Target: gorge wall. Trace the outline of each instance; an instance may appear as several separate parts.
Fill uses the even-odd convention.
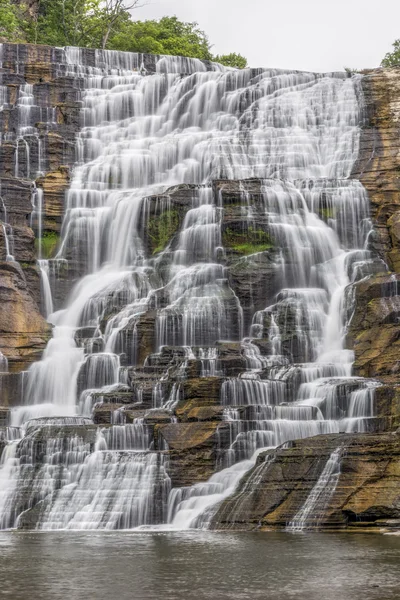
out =
[[[71,472],[83,463],[89,484],[78,482],[73,515],[61,525],[73,528],[78,524],[113,527],[172,522],[189,510],[189,522],[247,529],[305,525],[395,527],[400,512],[399,453],[400,390],[398,380],[400,334],[398,280],[400,260],[400,69],[367,72],[361,79],[363,123],[357,159],[347,180],[348,157],[336,155],[335,168],[298,183],[307,171],[286,161],[273,146],[264,149],[260,160],[271,160],[270,171],[255,161],[243,169],[234,162],[243,149],[229,149],[227,162],[202,183],[208,155],[193,171],[183,141],[179,151],[187,162],[163,191],[148,192],[134,220],[126,207],[126,219],[118,221],[111,253],[102,238],[104,225],[89,220],[104,188],[115,193],[139,185],[125,174],[136,170],[155,175],[146,159],[120,165],[95,146],[120,144],[118,151],[123,157],[124,141],[105,129],[92,136],[84,131],[118,120],[120,129],[139,106],[131,93],[132,75],[208,73],[218,68],[212,64],[150,56],[6,44],[1,47],[0,178],[1,192],[0,267],[0,350],[9,363],[0,375],[4,425],[11,408],[11,435],[18,437],[17,427],[28,423],[16,456],[29,457],[17,479],[18,492],[13,500],[19,527],[58,528],[70,499],[57,492],[64,474],[51,473],[51,494],[44,490],[53,453],[62,451],[65,464],[71,464],[71,452],[82,452]],[[321,293],[305,299],[312,265],[325,259],[319,243],[308,230],[284,238],[282,230],[301,227],[290,215],[307,212],[298,192],[318,218],[317,227],[333,226],[343,246],[359,251],[351,263],[359,272],[349,289],[346,346],[355,352],[354,375],[368,379],[350,379],[346,362],[334,368],[332,358],[310,371],[322,338],[320,308],[327,301]],[[61,374],[63,358],[49,365],[59,379],[49,392],[38,369],[26,385],[25,370],[40,358],[50,337],[48,287],[53,310],[64,308],[71,289],[79,298],[78,280],[117,258],[120,267],[134,262],[143,268],[117,282],[112,279],[100,299],[94,294],[75,322],[73,370]],[[240,117],[238,146],[247,144],[246,133],[261,118],[252,114],[253,101],[285,91],[285,75],[254,69],[224,85],[221,112],[233,102]],[[118,496],[135,503],[130,517],[102,504],[102,523],[86,520],[79,493],[95,493],[90,461],[107,474],[113,467],[117,481],[131,480],[131,487]],[[330,403],[296,404],[299,387],[315,378],[326,378]],[[373,229],[367,236],[368,257],[362,254],[362,242],[346,224],[368,220],[358,181],[367,189]],[[66,399],[69,378],[81,417],[67,416],[53,391]],[[170,97],[183,113],[193,97],[194,75],[183,94]],[[322,102],[347,102],[351,90],[340,96],[342,81],[339,77]],[[199,264],[204,268],[183,275],[191,284],[170,277],[171,270]],[[314,252],[299,265],[296,255],[305,236]],[[195,106],[200,115],[217,100],[205,91]],[[166,151],[158,161],[159,169],[174,172],[174,163]],[[244,467],[229,475],[229,485],[217,477],[245,458]],[[206,495],[223,502],[215,515],[208,515]],[[54,402],[56,411],[48,416],[28,408]],[[104,105],[96,106],[96,94],[116,88],[115,103],[105,94]],[[260,455],[252,471],[251,457],[259,447],[283,445]],[[155,85],[151,100],[159,107],[166,92]],[[195,116],[185,126],[201,131],[202,118]],[[125,229],[131,227],[128,246],[117,247]],[[1,526],[16,526],[15,518],[5,511]],[[263,77],[277,78],[266,93],[262,86]],[[168,113],[169,119],[156,125],[167,130],[176,115]],[[144,487],[133,466],[152,480]],[[213,151],[225,156],[224,142],[219,140]],[[75,163],[82,168],[81,181],[71,171]],[[310,495],[315,504],[298,516]],[[102,181],[92,196],[88,181]],[[309,139],[289,139],[288,144],[309,144]],[[333,463],[340,448],[340,475]],[[235,495],[225,500],[246,471]],[[139,301],[153,288],[145,308]],[[223,132],[231,127],[228,117],[219,129]],[[95,172],[82,167],[92,158]],[[287,125],[284,110],[278,127]],[[85,202],[78,195],[87,186]],[[331,459],[332,472],[323,471]],[[142,258],[134,255],[140,243]],[[130,462],[132,449],[140,453]],[[318,389],[307,390],[318,398]],[[288,283],[282,287],[282,271]]]

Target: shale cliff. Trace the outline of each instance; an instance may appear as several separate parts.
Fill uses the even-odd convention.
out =
[[[59,233],[64,206],[64,192],[68,183],[69,169],[75,158],[75,135],[79,127],[79,81],[58,75],[54,60],[56,51],[47,47],[4,44],[1,49],[1,83],[4,97],[0,120],[1,141],[0,154],[0,190],[2,202],[0,210],[3,225],[0,231],[1,275],[1,299],[0,344],[1,350],[8,360],[10,373],[17,373],[25,369],[34,361],[39,359],[52,331],[39,312],[42,304],[37,250],[43,239],[54,240]],[[39,201],[42,205],[44,227],[39,232],[38,223]],[[31,105],[34,110],[34,118],[28,121],[23,117]],[[5,262],[8,254],[17,262]],[[45,195],[39,197],[41,189]]]
[[[355,257],[351,268],[361,270],[347,293],[347,348],[355,352],[354,374],[369,379],[348,381],[325,365],[316,376],[331,379],[335,409],[331,412],[324,402],[294,406],[300,386],[310,380],[302,375],[315,359],[312,344],[319,326],[316,309],[309,318],[297,296],[282,287],[282,274],[296,280],[296,252],[280,241],[274,227],[278,201],[287,202],[296,215],[306,212],[298,191],[308,200],[316,197],[314,212],[328,226],[337,216],[335,230],[346,247],[360,248],[340,220],[351,207],[332,209],[336,185],[320,177],[297,185],[296,194],[282,175],[276,184],[259,177],[214,178],[208,187],[186,182],[145,198],[131,237],[140,241],[145,267],[118,287],[111,283],[100,303],[89,304],[98,320],[94,326],[78,319],[73,342],[81,355],[75,390],[80,414],[92,413],[92,420],[32,425],[20,446],[21,457],[30,452],[33,459],[14,513],[24,513],[18,527],[36,527],[46,513],[46,501],[31,482],[44,468],[55,443],[65,450],[73,438],[88,455],[101,447],[100,430],[112,450],[121,450],[111,433],[118,425],[140,429],[150,451],[157,453],[159,469],[154,490],[152,524],[165,521],[168,492],[177,488],[175,503],[187,497],[190,489],[260,447],[284,444],[259,456],[255,467],[243,477],[234,495],[222,502],[210,525],[216,528],[256,528],[285,527],[294,520],[324,474],[324,467],[337,450],[342,463],[329,495],[319,498],[319,515],[303,513],[300,520],[308,526],[397,526],[400,513],[400,391],[399,377],[400,321],[400,69],[367,72],[362,78],[363,118],[359,155],[350,178],[340,182],[340,194],[356,198],[360,180],[368,194],[373,229],[368,238],[368,273]],[[82,164],[91,141],[76,138],[87,123],[83,97],[86,80],[104,68],[94,50],[80,50],[79,61],[73,62],[74,52],[42,46],[3,44],[1,49],[0,176],[0,350],[9,362],[1,374],[1,404],[7,408],[21,405],[22,372],[41,357],[52,332],[46,321],[45,276],[51,289],[55,309],[63,308],[74,284],[89,271],[88,243],[93,241],[81,222],[68,224],[82,235],[65,235],[62,256],[57,255],[73,165]],[[201,330],[188,326],[179,302],[187,293],[186,282],[179,282],[179,298],[167,273],[189,246],[194,264],[208,261],[207,244],[216,246],[212,277],[205,271],[198,274],[190,301],[202,309],[201,299],[213,294],[218,284],[218,309],[225,317],[214,320],[202,312]],[[217,208],[219,230],[206,214],[198,222],[209,227],[207,239],[185,238],[184,230],[194,229],[190,211],[202,205]],[[149,302],[134,313],[122,312],[137,300],[129,290],[145,288],[144,276],[152,267],[156,273],[149,276],[154,289]],[[145,76],[157,72],[163,58],[142,55],[125,66]],[[355,409],[359,392],[368,404],[370,388],[374,390],[374,409],[366,413],[361,432],[355,433],[350,419],[360,416]],[[101,183],[117,193],[124,185],[124,172],[103,168]],[[258,100],[261,70],[248,70]],[[46,402],[46,387],[28,390],[36,402]],[[238,105],[238,113],[252,104],[244,92]],[[188,89],[178,105],[183,110],[193,94]],[[115,75],[112,55],[108,54],[110,79]],[[112,354],[106,341],[115,329]],[[98,255],[105,261],[105,246],[99,243]],[[269,358],[283,356],[280,366]],[[108,107],[103,120],[113,120]],[[84,209],[92,208],[90,194]],[[287,421],[294,420],[288,437]],[[242,377],[254,369],[257,376]],[[122,374],[115,385],[115,370]]]
[[[398,360],[399,338],[398,316],[399,304],[398,274],[400,267],[400,137],[400,110],[399,106],[400,90],[400,69],[379,69],[365,74],[362,81],[365,105],[365,125],[362,131],[360,146],[360,156],[354,170],[354,176],[360,179],[368,192],[374,229],[369,241],[374,250],[388,266],[389,272],[385,275],[381,273],[365,282],[361,282],[355,287],[356,306],[349,333],[349,344],[356,352],[355,373],[364,376],[377,376],[386,381],[397,382],[399,364]]]

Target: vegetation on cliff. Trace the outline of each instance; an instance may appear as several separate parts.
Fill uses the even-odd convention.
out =
[[[248,227],[247,230],[237,231],[227,228],[223,233],[223,243],[225,247],[232,250],[240,255],[248,255],[265,251],[270,250],[274,247],[274,242],[271,236],[260,228]]]
[[[41,238],[36,238],[35,241],[36,250],[39,252],[40,247],[42,257],[46,259],[53,258],[55,255],[56,251],[59,241],[59,234],[53,231],[45,231]]]
[[[148,223],[148,235],[149,235],[152,253],[155,254],[164,250],[171,239],[177,232],[179,225],[179,217],[178,212],[172,209],[151,218]]]
[[[205,60],[215,60],[227,66],[241,68],[247,67],[247,59],[236,53],[213,56],[212,47],[207,36],[195,22],[182,22],[175,16],[162,18],[158,20],[134,21],[130,11],[139,6],[138,0],[37,0],[33,3],[26,0],[0,0],[0,37],[15,42],[25,41],[31,43],[58,46],[75,46],[110,49],[124,51],[183,56]]]
[[[0,38],[10,39],[14,42],[25,41],[26,38],[23,26],[25,21],[22,18],[22,11],[13,4],[12,5],[11,0],[0,0]]]
[[[400,39],[398,39],[392,44],[393,50],[393,51],[389,53],[387,53],[381,63],[382,67],[389,67],[400,66]]]

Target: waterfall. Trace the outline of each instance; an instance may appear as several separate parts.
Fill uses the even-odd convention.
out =
[[[317,482],[311,491],[304,504],[287,527],[287,531],[302,531],[308,527],[317,528],[324,515],[324,512],[335,491],[340,475],[340,458],[342,449],[338,447],[330,456]]]
[[[258,452],[293,439],[326,433],[367,431],[374,415],[375,382],[352,376],[353,353],[344,347],[347,311],[345,289],[372,269],[374,258],[366,246],[370,224],[368,198],[360,182],[349,178],[358,153],[363,112],[360,76],[340,73],[318,74],[272,69],[246,69],[239,71],[192,59],[100,51],[92,52],[89,66],[87,49],[65,48],[62,63],[56,66],[61,74],[83,79],[81,127],[76,144],[77,159],[67,195],[57,259],[40,261],[45,312],[55,327],[41,361],[34,363],[24,375],[23,399],[12,411],[11,425],[22,428],[25,437],[6,446],[0,479],[1,521],[4,527],[22,526],[32,518],[39,529],[131,528],[166,523],[175,528],[207,526],[215,506],[234,491],[241,478],[254,464]],[[199,362],[199,378],[223,378],[220,397],[221,415],[215,473],[209,481],[171,489],[167,443],[158,439],[148,424],[158,411],[166,421],[176,425],[175,409],[182,398],[189,364]],[[37,136],[35,121],[54,122],[52,109],[37,109],[33,86],[25,85],[19,97],[15,174],[24,177],[43,170],[43,156],[37,165],[31,164],[26,138]],[[233,269],[262,265],[265,260],[273,282],[262,304],[254,307],[252,288],[243,300],[234,284]],[[61,310],[54,310],[51,272],[63,263],[76,280]],[[307,508],[307,519],[320,499],[326,498],[335,474],[331,464]],[[153,319],[154,347],[139,366],[139,356],[147,347],[141,337],[141,319]],[[229,372],[224,371],[223,344],[236,344],[238,357]],[[92,424],[93,410],[110,406],[114,409],[108,423]],[[42,229],[43,198],[37,189],[34,215],[39,233]],[[240,193],[230,199],[229,184],[235,181]],[[255,285],[262,285],[266,273],[260,271]],[[38,439],[43,439],[44,452],[37,453]],[[95,442],[84,429],[97,431]],[[88,423],[79,422],[79,414],[89,418]],[[8,245],[9,228],[2,224]],[[163,351],[173,358],[166,365]]]

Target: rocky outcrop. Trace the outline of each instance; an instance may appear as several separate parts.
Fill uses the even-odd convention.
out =
[[[398,251],[398,242],[396,238],[396,224],[399,216],[400,206],[400,179],[399,175],[400,159],[400,111],[399,106],[400,84],[400,69],[378,69],[364,74],[362,82],[365,104],[365,124],[362,131],[359,158],[353,171],[353,176],[357,178],[362,182],[368,193],[371,205],[371,215],[373,219],[375,232],[370,241],[372,247],[387,263],[391,270],[396,271],[399,264]]]
[[[397,383],[400,365],[399,359],[400,337],[399,315],[400,309],[400,297],[398,291],[398,276],[382,273],[361,281],[355,285],[352,291],[354,298],[352,302],[353,313],[350,322],[347,339],[348,346],[354,349],[356,359],[354,365],[356,374],[366,377],[375,377],[387,383],[391,382]]]
[[[263,453],[258,457],[256,465],[243,479],[236,493],[223,503],[213,519],[213,529],[258,529],[285,528],[292,523],[315,487],[332,453],[339,450],[340,473],[331,495],[324,498],[325,504],[306,516],[304,527],[315,528],[371,527],[376,528],[397,527],[400,522],[400,436],[396,434],[366,435],[362,434],[356,435],[343,434],[317,437],[291,442],[283,447]]]
[[[51,328],[41,316],[27,286],[26,280],[18,263],[8,262],[1,262],[0,267],[0,346],[1,350],[8,360],[8,364],[10,372],[19,372],[26,369],[31,363],[40,359],[42,352],[46,345],[51,333]]]
[[[34,361],[39,360],[51,333],[51,329],[39,312],[40,298],[40,283],[39,270],[36,262],[35,237],[28,220],[32,210],[31,198],[33,190],[31,182],[13,177],[0,177],[0,191],[1,195],[0,214],[2,221],[0,227],[0,350],[7,358],[10,372],[19,372],[25,369]],[[4,384],[3,394],[8,386]]]
[[[0,76],[3,104],[0,114],[0,133],[2,140],[0,148],[0,257],[2,261],[0,269],[1,288],[0,349],[8,359],[10,371],[17,372],[26,369],[32,362],[39,359],[50,335],[50,328],[40,314],[41,299],[40,278],[37,262],[38,255],[49,259],[55,252],[64,209],[64,193],[69,181],[69,168],[75,160],[75,135],[80,126],[80,78],[67,77],[59,67],[63,60],[62,51],[43,46],[3,44],[0,51],[2,64]],[[9,396],[9,389],[3,390]]]
[[[360,156],[352,174],[361,181],[368,192],[374,229],[369,239],[369,247],[382,261],[380,273],[366,281],[358,282],[353,290],[354,298],[354,313],[350,322],[348,340],[348,347],[354,348],[356,361],[354,365],[355,373],[362,376],[377,377],[386,382],[396,382],[398,378],[398,348],[400,336],[399,314],[400,310],[397,275],[400,269],[400,114],[399,102],[400,92],[400,69],[378,69],[364,74],[362,84],[365,102],[365,122],[362,132],[360,144]]]

